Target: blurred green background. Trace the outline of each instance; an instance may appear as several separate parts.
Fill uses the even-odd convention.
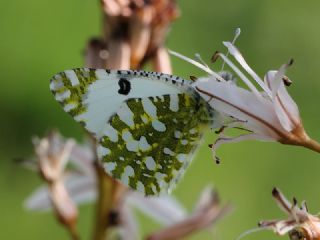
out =
[[[24,210],[22,204],[24,200],[41,182],[37,175],[15,164],[13,159],[19,157],[27,157],[32,155],[31,136],[44,134],[48,128],[58,127],[64,135],[81,139],[84,134],[80,126],[73,121],[57,104],[49,91],[48,81],[53,74],[62,70],[83,66],[82,52],[89,37],[100,35],[100,13],[98,1],[80,0],[38,0],[29,1],[0,1],[0,77],[1,81],[0,96],[0,239],[68,239],[68,235],[56,222],[52,214],[40,214]],[[199,1],[184,0],[180,2],[182,16],[174,24],[168,40],[168,47],[191,57],[196,52],[201,53],[204,59],[208,59],[215,50],[224,50],[221,40],[231,40],[235,27],[241,27],[242,33],[237,44],[253,68],[262,76],[268,69],[276,69],[291,57],[296,60],[288,75],[294,82],[289,91],[298,104],[305,127],[310,135],[320,141],[319,114],[320,86],[319,76],[320,56],[320,2],[315,0],[303,1],[254,0],[232,1],[203,0]],[[210,150],[204,144],[185,177],[174,193],[187,208],[191,209],[201,189],[209,183],[213,184],[219,191],[224,202],[232,202],[235,208],[232,214],[223,219],[214,229],[214,234],[207,232],[196,234],[190,239],[234,239],[245,230],[255,227],[258,220],[283,217],[271,198],[271,191],[274,186],[279,187],[289,197],[296,196],[299,200],[306,199],[312,213],[320,212],[320,188],[318,187],[320,163],[320,155],[302,148],[286,146],[276,143],[244,142],[221,147],[218,153],[222,160],[221,165],[215,165],[212,160]],[[84,240],[89,238],[92,225],[93,206],[81,206],[79,228]],[[192,74],[204,74],[180,60],[173,59],[174,74],[186,77]],[[244,239],[279,239],[272,232],[258,232]],[[147,233],[159,227],[141,215],[142,232]],[[209,133],[206,138],[207,143],[212,142],[215,137],[214,133]]]

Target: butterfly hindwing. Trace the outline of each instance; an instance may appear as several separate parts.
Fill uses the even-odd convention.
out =
[[[99,143],[98,154],[107,172],[113,177],[118,179],[123,183],[148,195],[156,195],[162,192],[167,192],[171,190],[184,173],[185,169],[191,161],[194,151],[198,146],[203,132],[203,128],[208,124],[211,118],[206,102],[189,94],[182,93],[180,94],[175,94],[151,97],[129,99],[121,105],[117,113],[113,115],[105,128]]]

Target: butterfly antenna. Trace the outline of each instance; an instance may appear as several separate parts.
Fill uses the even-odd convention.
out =
[[[239,36],[240,36],[241,32],[241,29],[240,28],[236,28],[233,40],[232,39],[232,44],[234,44]],[[221,72],[224,70],[225,62],[224,60],[221,68]],[[228,57],[229,53],[229,49],[226,54],[226,57]]]
[[[266,229],[262,228],[252,228],[254,229],[250,229],[244,232],[237,237],[236,240],[239,240],[247,236],[247,235],[251,235],[250,234],[264,230]]]

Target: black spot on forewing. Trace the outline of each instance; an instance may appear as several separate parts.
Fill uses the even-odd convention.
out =
[[[118,93],[124,95],[128,95],[131,89],[131,84],[129,80],[128,82],[128,80],[124,78],[120,78],[118,82],[119,88]]]

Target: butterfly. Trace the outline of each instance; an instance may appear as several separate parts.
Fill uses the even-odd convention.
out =
[[[184,79],[177,76],[154,72],[127,70],[115,70],[79,68],[57,73],[50,81],[50,89],[56,99],[67,113],[68,113],[97,139],[97,155],[106,172],[114,178],[119,180],[124,184],[147,195],[157,195],[161,193],[169,193],[181,178],[192,159],[205,130],[212,125],[215,113],[211,106],[199,94],[192,85],[193,81]]]

